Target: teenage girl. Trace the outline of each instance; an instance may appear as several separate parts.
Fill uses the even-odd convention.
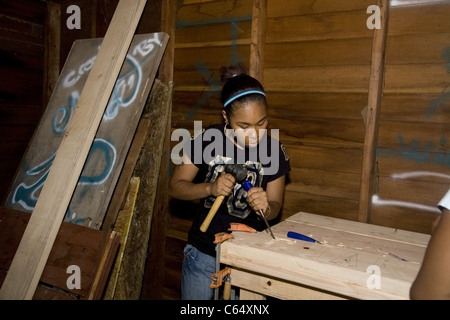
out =
[[[205,157],[212,152],[201,153],[201,161],[194,160],[194,155],[187,152],[183,158],[183,162],[175,168],[169,187],[170,197],[181,200],[200,200],[188,238],[188,243],[184,250],[184,257],[182,275],[182,299],[197,300],[212,299],[214,290],[209,287],[212,280],[211,274],[215,272],[215,252],[214,235],[228,230],[232,221],[242,223],[261,231],[265,229],[265,223],[258,217],[260,209],[268,220],[276,218],[282,206],[286,174],[290,171],[289,159],[282,144],[267,134],[268,121],[266,96],[263,86],[254,78],[246,74],[242,65],[221,68],[223,85],[221,96],[223,106],[222,115],[225,123],[208,127],[200,134],[192,138],[190,150],[196,150],[194,144],[201,145],[203,150],[214,150],[212,155]],[[247,170],[247,178],[254,186],[247,193],[231,174],[223,172],[226,163],[241,163]],[[224,195],[225,199],[205,232],[200,231],[200,227],[218,195]],[[207,139],[202,137],[212,137],[209,133],[219,134],[223,139]],[[270,155],[271,163],[262,158],[265,154]],[[223,143],[222,148],[217,148],[218,144]],[[215,148],[211,148],[211,143],[215,143]]]

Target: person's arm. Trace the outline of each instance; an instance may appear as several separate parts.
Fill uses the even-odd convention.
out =
[[[185,161],[176,167],[169,183],[169,193],[170,197],[181,200],[186,200],[188,201],[201,199],[212,195],[216,197],[219,195],[230,195],[233,189],[235,181],[234,177],[230,174],[223,174],[218,177],[214,183],[192,183],[199,169],[193,164],[188,161]]]
[[[429,299],[450,299],[450,218],[450,210],[444,209],[439,222],[432,235],[425,254],[421,268],[410,290],[410,298],[422,300]]]
[[[262,210],[267,220],[271,220],[277,217],[281,209],[283,201],[284,194],[285,180],[285,176],[281,176],[275,180],[268,183],[265,191],[260,187],[254,187],[250,189],[247,193],[247,200],[249,204],[254,211],[259,214],[258,210]]]

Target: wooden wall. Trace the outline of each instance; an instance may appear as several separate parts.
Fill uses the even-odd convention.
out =
[[[193,129],[193,120],[202,121],[204,126],[221,121],[219,68],[242,60],[252,71],[258,66],[263,71],[258,75],[268,93],[270,128],[277,128],[290,156],[292,169],[286,186],[285,199],[280,220],[300,211],[353,220],[357,220],[362,215],[359,211],[362,162],[366,129],[365,125],[374,30],[367,29],[368,7],[376,3],[370,0],[320,1],[269,0],[265,1],[221,1],[187,0],[178,3],[176,17],[172,130],[179,128]],[[437,214],[435,205],[449,187],[450,177],[449,129],[450,37],[449,29],[450,1],[419,1],[423,5],[411,5],[417,1],[397,0],[391,2],[386,56],[385,83],[379,119],[374,178],[374,194],[367,194],[372,210],[365,222],[414,231],[428,233]],[[167,242],[165,297],[177,295],[183,249],[193,216],[185,204],[173,200]],[[265,40],[260,44],[262,61],[252,60],[252,32],[257,32],[258,28],[265,28]],[[260,4],[266,17],[261,25],[251,20]]]
[[[385,89],[382,104],[377,151],[378,173],[378,186],[372,202],[372,223],[429,233],[432,220],[438,215],[435,205],[450,187],[450,30],[450,0],[442,3],[407,7],[395,7],[391,9],[387,48]]]
[[[22,1],[0,1],[0,77],[1,81],[0,92],[0,201],[4,198],[14,175],[16,169],[38,122],[43,112],[44,46],[44,32],[46,5],[41,1],[24,0]]]

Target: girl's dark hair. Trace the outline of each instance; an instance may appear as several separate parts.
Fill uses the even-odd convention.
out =
[[[257,91],[265,93],[264,88],[258,80],[246,74],[245,67],[240,63],[238,64],[221,68],[221,80],[224,84],[222,89],[221,98],[222,104],[224,104],[234,97],[242,93],[249,91]],[[246,94],[234,100],[224,108],[224,109],[229,117],[235,109],[249,102],[258,102],[267,105],[265,97],[263,94],[255,93],[249,93],[251,94]]]

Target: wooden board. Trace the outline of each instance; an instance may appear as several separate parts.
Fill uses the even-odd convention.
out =
[[[148,138],[146,140],[135,168],[134,175],[140,177],[140,186],[136,201],[135,210],[131,223],[127,245],[125,249],[121,269],[115,291],[114,299],[119,300],[138,300],[141,295],[141,291],[144,274],[145,264],[154,262],[147,260],[150,235],[150,231],[155,231],[152,226],[153,211],[158,209],[161,204],[155,202],[160,175],[161,163],[164,152],[163,146],[169,117],[172,98],[172,92],[173,88],[171,83],[167,84],[162,83],[156,79],[146,108],[145,115],[152,119],[152,124]]]
[[[108,300],[113,300],[114,298],[117,281],[121,268],[123,256],[128,239],[129,230],[134,211],[136,199],[139,188],[140,181],[139,177],[132,177],[129,183],[129,189],[125,206],[119,213],[114,227],[114,231],[121,235],[121,238],[119,250],[115,260],[113,269],[110,276],[103,299]]]
[[[135,35],[114,87],[86,163],[65,216],[65,221],[98,229],[101,225],[136,129],[155,76],[168,39],[167,35],[163,33]],[[13,184],[5,206],[30,213],[34,208],[42,188],[73,113],[81,92],[93,65],[102,39],[76,40],[73,46],[62,71],[57,85]]]
[[[235,238],[222,244],[221,253],[221,262],[245,272],[275,280],[280,289],[274,296],[292,299],[297,297],[292,285],[325,291],[330,294],[361,299],[408,299],[410,286],[418,271],[429,239],[428,235],[395,229],[305,213],[298,213],[285,221],[272,227],[277,240],[273,240],[267,232],[260,232],[256,234],[233,232]],[[308,242],[287,238],[287,231],[294,231],[314,238],[323,244]],[[369,288],[370,267],[378,268],[380,277],[380,288]],[[382,249],[408,261],[402,261],[384,253]],[[269,294],[275,287],[268,289],[266,280],[265,284],[267,291],[262,292]],[[245,280],[239,276],[239,283],[245,287]],[[249,280],[255,285],[256,281],[253,277]],[[231,278],[233,283],[233,269]],[[252,291],[257,291],[255,286]],[[286,289],[286,295],[282,292]]]
[[[74,114],[67,128],[44,185],[10,268],[0,291],[0,298],[5,299],[31,299],[35,291],[64,216],[67,211],[73,194],[98,128],[110,97],[144,7],[146,1],[136,1],[120,0],[96,59],[76,106]]]
[[[63,222],[59,231],[40,280],[39,287],[32,299],[65,299],[69,298],[82,299],[99,299],[102,293],[119,245],[120,237],[117,233],[107,232]],[[30,217],[28,213],[0,207],[0,284],[1,286],[13,259]],[[72,274],[67,272],[69,266],[78,265],[80,272],[80,288],[67,286],[67,280]],[[48,288],[57,288],[56,296],[49,296],[49,292],[54,293],[56,292]],[[97,290],[94,290],[94,283]]]

